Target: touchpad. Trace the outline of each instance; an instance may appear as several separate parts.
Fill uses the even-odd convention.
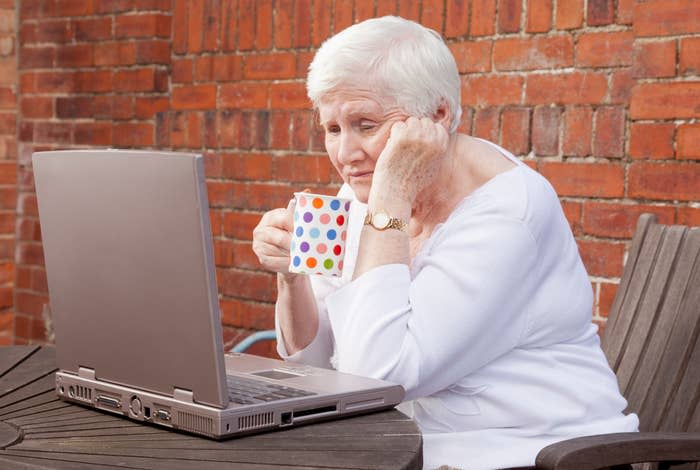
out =
[[[253,373],[250,375],[254,375],[275,380],[282,380],[301,377],[298,375],[294,374],[272,369],[274,370],[269,370]]]

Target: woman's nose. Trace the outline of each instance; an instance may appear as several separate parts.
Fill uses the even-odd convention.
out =
[[[349,164],[363,158],[364,154],[360,140],[353,132],[341,132],[337,158],[340,163],[345,164]]]

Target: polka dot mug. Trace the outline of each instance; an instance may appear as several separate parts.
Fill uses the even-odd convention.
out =
[[[342,273],[349,214],[351,200],[349,199],[303,192],[294,193],[296,200],[294,215],[294,227],[291,243],[289,272],[340,276]]]

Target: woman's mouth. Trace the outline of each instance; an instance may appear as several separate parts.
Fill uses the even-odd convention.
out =
[[[373,171],[359,171],[357,172],[353,172],[348,174],[349,178],[352,179],[357,179],[369,177],[373,174]]]

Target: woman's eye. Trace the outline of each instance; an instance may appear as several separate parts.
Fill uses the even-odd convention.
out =
[[[327,133],[332,134],[336,134],[340,132],[340,127],[338,126],[329,126],[326,131]]]
[[[369,131],[375,129],[375,124],[371,123],[364,123],[360,125],[360,130],[365,131]]]

